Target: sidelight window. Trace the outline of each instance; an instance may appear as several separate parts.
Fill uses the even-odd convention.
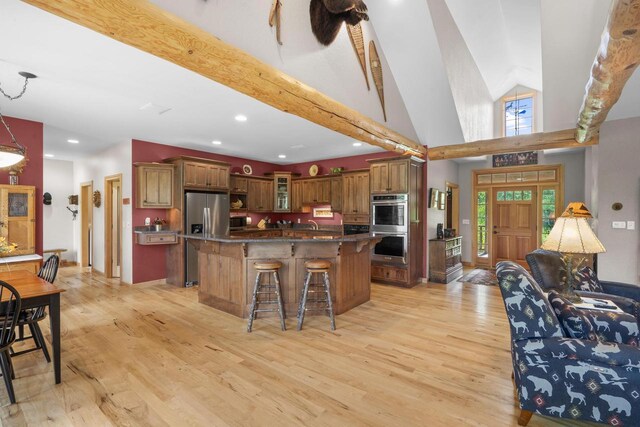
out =
[[[476,200],[476,213],[477,235],[477,257],[488,257],[488,235],[487,231],[488,221],[488,206],[489,200],[488,191],[484,190],[478,190]]]
[[[555,188],[547,188],[542,190],[541,207],[542,228],[541,233],[541,242],[544,242],[548,236],[555,223],[556,217],[557,192]]]

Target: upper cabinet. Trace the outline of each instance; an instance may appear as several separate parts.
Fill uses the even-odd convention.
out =
[[[205,159],[190,159],[183,162],[183,184],[185,188],[191,188],[226,191],[229,190],[229,164],[220,162],[209,161]]]
[[[246,176],[234,175],[230,175],[230,193],[242,194],[247,193],[248,189],[248,181]]]
[[[273,212],[274,200],[273,180],[260,178],[248,178],[247,209],[250,212]]]
[[[273,176],[274,190],[274,212],[292,212],[292,172],[274,172]]]
[[[349,171],[343,173],[342,179],[343,183],[342,210],[344,222],[348,224],[369,224],[370,212],[370,176],[369,171],[357,171],[353,172]]]
[[[31,186],[5,185],[0,185],[0,236],[5,238],[7,242],[18,245],[11,253],[4,253],[3,256],[13,256],[31,254],[35,254],[35,228],[36,224],[35,211],[35,187]]]
[[[370,172],[371,188],[371,194],[390,193],[407,193],[409,190],[409,159],[405,160],[403,159],[397,160],[376,160],[371,162]]]
[[[342,176],[339,176],[330,178],[330,204],[333,212],[342,212],[342,207],[343,187],[343,181]]]
[[[136,163],[137,179],[136,208],[173,208],[174,173],[174,166],[170,164],[144,163]]]

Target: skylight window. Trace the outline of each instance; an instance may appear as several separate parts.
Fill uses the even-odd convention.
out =
[[[534,100],[532,95],[526,95],[522,97],[514,97],[504,98],[504,135],[507,137],[521,135],[533,134],[534,112],[533,114]]]

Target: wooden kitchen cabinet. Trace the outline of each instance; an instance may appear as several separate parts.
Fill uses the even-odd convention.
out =
[[[4,237],[8,242],[16,244],[17,248],[10,253],[5,253],[4,256],[11,256],[35,254],[35,229],[36,225],[35,210],[35,187],[31,186],[7,185],[0,185],[0,236]]]
[[[370,206],[370,176],[368,171],[359,171],[357,172],[347,172],[343,174],[343,186],[342,209],[344,223],[351,224],[369,224]]]
[[[402,160],[392,160],[388,161],[380,160],[373,161],[370,168],[371,180],[371,194],[390,193],[407,193],[409,189],[409,160],[400,159]]]
[[[303,211],[303,181],[295,180],[292,183],[291,213],[292,212],[298,213]]]
[[[231,175],[230,178],[230,184],[229,186],[232,193],[248,193],[248,180],[245,176]]]
[[[170,164],[144,163],[135,163],[137,183],[136,204],[136,208],[173,208],[174,170],[174,166]]]
[[[273,191],[273,180],[269,179],[262,179],[250,178],[248,181],[247,204],[247,210],[250,212],[269,212],[273,211],[273,204],[274,200]]]
[[[220,190],[224,191],[229,189],[229,165],[225,163],[208,163],[196,161],[185,161],[183,167],[183,183],[184,187],[212,190]]]
[[[330,204],[333,212],[342,212],[342,201],[343,193],[342,189],[343,181],[341,176],[337,177],[330,178]]]

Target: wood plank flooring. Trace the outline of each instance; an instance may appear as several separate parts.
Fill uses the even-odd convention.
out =
[[[197,303],[196,289],[180,289],[166,285],[121,285],[76,267],[63,268],[56,283],[68,290],[62,296],[62,384],[54,386],[53,369],[39,352],[15,358],[17,405],[10,405],[4,387],[0,388],[0,419],[3,426],[41,425],[220,426],[455,426],[508,426],[517,424],[510,375],[509,334],[503,307],[496,286],[451,285],[420,285],[410,290],[373,284],[371,301],[337,318],[337,331],[331,334],[327,317],[307,317],[303,332],[295,332],[295,319],[287,319],[288,331],[281,332],[276,319],[257,319],[252,334],[245,333],[245,321]],[[589,425],[534,416],[529,426]],[[43,322],[43,331],[49,340],[48,322]]]

